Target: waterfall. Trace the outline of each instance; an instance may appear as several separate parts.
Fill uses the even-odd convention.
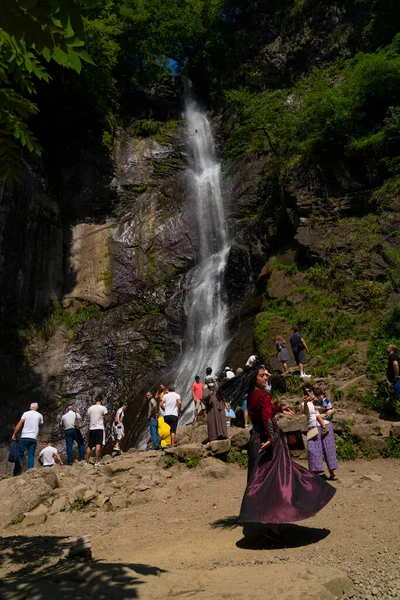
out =
[[[221,168],[215,154],[214,141],[209,120],[190,97],[186,103],[185,113],[187,144],[190,158],[188,170],[188,176],[193,207],[193,217],[196,221],[198,232],[198,263],[187,275],[186,283],[188,292],[185,304],[187,319],[187,328],[184,349],[179,361],[176,378],[176,390],[181,395],[184,408],[190,404],[192,399],[191,386],[197,373],[203,380],[206,367],[211,366],[216,376],[221,368],[228,342],[226,329],[227,305],[224,298],[223,277],[229,251],[227,227],[221,192],[220,177]],[[181,423],[191,422],[193,410],[185,410]]]

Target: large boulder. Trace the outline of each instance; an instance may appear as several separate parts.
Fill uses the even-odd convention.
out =
[[[231,441],[228,439],[225,439],[221,440],[214,440],[208,443],[207,447],[214,456],[226,454],[230,451],[231,447]]]
[[[235,431],[234,430],[233,435],[230,436],[231,445],[241,449],[243,448],[247,448],[248,445],[250,440],[250,433],[248,429],[239,429]]]
[[[46,469],[41,470],[37,469],[33,469],[20,476],[12,479],[4,479],[0,481],[0,496],[2,500],[2,509],[0,512],[0,527],[3,528],[13,520],[29,512],[42,503],[48,502],[52,495],[53,491],[58,485],[58,479],[56,473]]]
[[[205,445],[197,444],[191,443],[193,444],[188,444],[177,447],[177,455],[180,460],[184,460],[192,458],[202,458],[206,453]]]

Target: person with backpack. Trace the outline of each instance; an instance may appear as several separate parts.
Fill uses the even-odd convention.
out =
[[[298,327],[294,326],[292,330],[294,332],[290,338],[290,342],[294,358],[296,363],[299,367],[300,372],[300,376],[302,379],[312,377],[304,372],[304,365],[306,361],[305,356],[305,352],[309,353],[308,347],[302,333],[300,332]]]

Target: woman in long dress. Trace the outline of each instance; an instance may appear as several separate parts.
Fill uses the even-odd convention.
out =
[[[284,408],[272,402],[272,395],[265,390],[267,375],[264,368],[256,366],[246,372],[242,376],[229,381],[216,394],[220,399],[241,397],[248,391],[248,409],[253,425],[250,442],[247,486],[242,502],[239,520],[245,524],[265,523],[274,536],[278,533],[278,524],[298,521],[311,517],[324,507],[332,498],[336,492],[335,488],[319,477],[292,461],[285,436],[276,423],[275,416],[279,411],[289,415],[293,414],[289,408]]]
[[[209,376],[203,393],[203,401],[206,407],[208,434],[208,441],[213,441],[219,439],[228,439],[227,423],[225,413],[225,403],[217,397],[216,393],[218,389],[213,377]]]
[[[309,431],[317,427],[318,431],[318,435],[313,438],[308,440],[307,444],[308,460],[309,470],[318,475],[325,475],[324,457],[329,471],[329,479],[335,481],[339,480],[335,472],[338,467],[336,452],[336,446],[333,428],[329,421],[323,421],[327,430],[327,435],[322,435],[321,426],[317,419],[317,414],[315,408],[313,399],[315,398],[313,390],[311,386],[305,386],[304,390],[305,394],[305,399],[301,407],[302,412],[307,418]]]

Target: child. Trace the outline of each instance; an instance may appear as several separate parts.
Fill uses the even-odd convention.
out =
[[[60,465],[64,465],[56,448],[51,445],[50,441],[45,448],[43,448],[39,454],[38,460],[40,464],[44,467],[52,467],[55,463],[54,457],[56,458]]]
[[[231,407],[229,401],[228,401],[226,402],[225,403],[225,413],[227,420],[227,426],[231,426],[231,421],[232,417],[234,420],[236,417],[235,413]]]
[[[322,389],[317,388],[314,390],[316,401],[315,407],[319,414],[316,417],[316,418],[322,429],[322,436],[326,435],[329,431],[324,422],[325,420],[332,421],[335,410],[330,402],[325,395]]]

